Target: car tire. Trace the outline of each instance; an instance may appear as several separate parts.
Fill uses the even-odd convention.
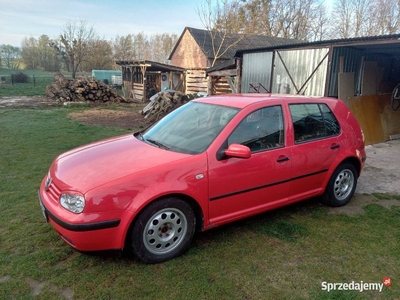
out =
[[[134,223],[131,233],[131,243],[133,254],[143,262],[152,264],[166,261],[180,255],[186,250],[192,239],[195,231],[196,223],[195,215],[191,206],[186,202],[178,198],[170,197],[153,202],[141,212]]]
[[[332,175],[330,179],[326,188],[325,192],[322,197],[322,202],[330,206],[335,207],[343,206],[347,204],[350,200],[354,193],[357,185],[358,174],[356,169],[353,164],[349,163],[344,163],[339,165]]]

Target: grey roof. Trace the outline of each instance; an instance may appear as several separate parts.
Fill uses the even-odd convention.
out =
[[[264,47],[270,47],[287,44],[295,44],[305,42],[300,40],[290,39],[260,35],[252,35],[230,34],[223,38],[221,33],[215,32],[215,45],[219,46],[222,41],[222,49],[225,49],[236,42],[236,44],[228,49],[220,58],[227,60],[233,58],[237,50],[250,49]],[[189,27],[186,27],[176,44],[168,59],[170,60],[177,47],[187,29],[191,34],[207,58],[211,59],[214,58],[214,53],[212,43],[212,39],[209,31],[201,29],[197,29]]]
[[[245,53],[276,50],[281,49],[299,48],[316,47],[337,46],[341,46],[362,47],[368,45],[370,49],[374,48],[374,53],[378,53],[382,54],[393,53],[394,48],[398,54],[400,51],[400,34],[390,34],[392,35],[387,35],[369,36],[353,38],[334,39],[311,42],[303,41],[299,43],[289,43],[273,46],[274,45],[249,48],[238,48],[233,57],[240,57]]]

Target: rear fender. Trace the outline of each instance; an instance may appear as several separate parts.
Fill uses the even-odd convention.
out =
[[[332,176],[332,175],[339,165],[340,165],[345,162],[351,162],[355,167],[357,171],[358,172],[357,177],[359,177],[361,172],[362,166],[362,158],[358,157],[356,153],[356,149],[352,149],[338,155],[328,171],[328,173],[323,183],[323,190],[325,190],[329,181]]]

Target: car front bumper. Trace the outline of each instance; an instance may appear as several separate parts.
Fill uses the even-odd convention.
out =
[[[65,209],[55,206],[52,202],[46,201],[46,195],[40,189],[38,192],[39,201],[42,212],[47,222],[50,223],[62,239],[72,247],[80,251],[93,251],[108,250],[123,249],[124,247],[125,236],[126,232],[121,224],[121,218],[117,218],[114,213],[111,219],[92,222],[85,222],[84,219],[99,219],[99,214],[83,215],[75,215],[77,216],[73,222],[62,219],[59,212]]]

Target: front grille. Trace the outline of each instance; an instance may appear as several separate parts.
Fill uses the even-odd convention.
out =
[[[46,192],[51,200],[56,203],[58,203],[61,192],[59,188],[56,186],[54,182],[52,182],[49,187],[47,191],[46,189]]]

